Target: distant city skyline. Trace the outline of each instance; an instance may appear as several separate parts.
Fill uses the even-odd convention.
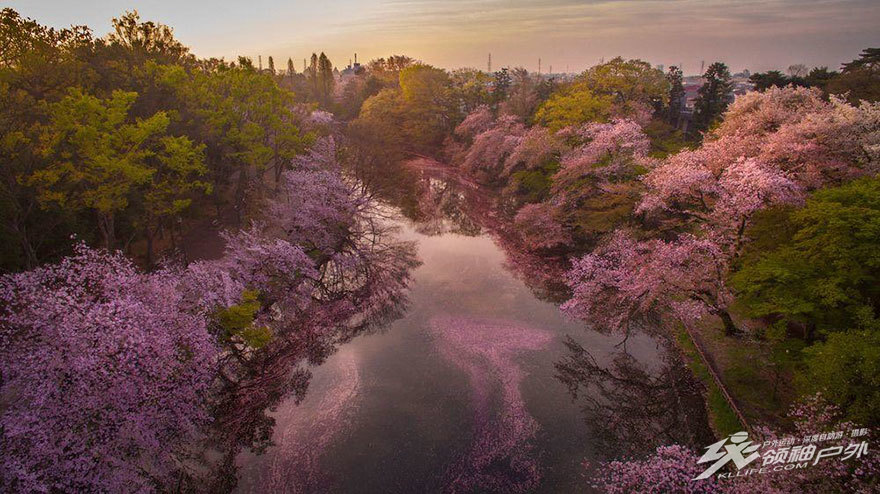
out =
[[[444,68],[473,67],[483,69],[491,52],[493,68],[520,66],[536,71],[539,57],[545,71],[552,65],[557,72],[577,72],[611,57],[640,58],[658,66],[682,65],[686,75],[698,74],[701,62],[725,61],[732,71],[782,69],[797,63],[838,69],[840,64],[857,57],[862,48],[880,45],[880,2],[873,0],[667,0],[386,0],[306,2],[199,0],[185,2],[161,0],[111,0],[81,4],[58,0],[9,0],[3,3],[40,22],[57,27],[86,23],[100,37],[110,30],[110,19],[135,8],[144,19],[161,22],[174,28],[176,36],[199,57],[263,57],[274,56],[276,68],[284,68],[289,57],[298,71],[302,69],[302,58],[323,50],[338,68],[345,67],[356,51],[361,62],[393,54],[404,54]]]

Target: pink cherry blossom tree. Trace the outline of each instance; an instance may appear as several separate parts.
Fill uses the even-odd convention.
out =
[[[673,241],[654,240],[638,241],[627,231],[619,231],[593,252],[573,261],[571,270],[567,273],[567,281],[572,291],[572,298],[562,305],[562,310],[573,317],[587,320],[607,329],[628,331],[632,322],[645,317],[657,320],[670,313],[688,321],[710,314],[721,317],[729,334],[737,331],[727,311],[731,300],[724,278],[727,259],[716,243],[710,240],[686,234]]]
[[[508,177],[518,170],[534,170],[558,158],[566,149],[563,140],[544,127],[540,126],[533,126],[524,133],[511,152],[505,159],[502,175]]]
[[[501,177],[507,157],[517,148],[526,132],[526,127],[515,117],[506,115],[498,118],[490,128],[476,135],[460,166],[461,170],[483,183],[490,183],[497,182]]]
[[[714,477],[699,481],[692,481],[704,468],[697,464],[699,456],[684,446],[672,445],[658,447],[655,454],[643,459],[633,459],[614,461],[602,464],[592,479],[592,486],[608,494],[654,493],[673,492],[685,494],[715,494],[722,491]]]
[[[142,275],[120,254],[110,254],[78,246],[74,255],[56,264],[1,278],[0,287],[0,384],[6,405],[0,417],[3,449],[1,486],[10,492],[87,491],[147,491],[159,485],[172,485],[210,420],[206,399],[215,377],[218,348],[203,316],[191,310],[178,286],[179,274],[172,270]]]
[[[717,173],[733,162],[743,158],[754,158],[770,168],[782,172],[791,180],[807,188],[815,188],[832,184],[868,173],[876,173],[880,165],[878,151],[880,124],[880,103],[864,102],[856,107],[839,99],[823,100],[821,92],[816,89],[785,87],[750,93],[739,99],[731,106],[720,126],[711,133],[703,147],[706,152],[710,168]]]
[[[574,147],[561,156],[561,169],[552,177],[551,200],[565,223],[581,225],[604,222],[604,214],[597,212],[611,204],[609,221],[615,222],[618,209],[623,210],[625,217],[629,215],[634,207],[638,192],[634,190],[634,180],[650,160],[647,155],[649,148],[649,140],[637,123],[631,120],[616,120],[610,123],[591,123],[578,128],[569,128],[559,131],[558,136],[574,143]]]
[[[562,187],[586,175],[592,175],[605,178],[622,178],[632,174],[632,168],[640,158],[645,158],[650,148],[650,142],[639,124],[632,120],[619,119],[609,123],[591,123],[575,129],[563,129],[559,134],[583,143],[562,156],[562,168],[555,178],[558,187]]]
[[[490,108],[486,105],[481,105],[465,117],[465,119],[458,125],[454,131],[455,135],[465,139],[473,140],[478,135],[488,130],[494,126],[495,120],[494,116]]]
[[[572,240],[570,234],[562,224],[554,218],[554,208],[545,202],[535,204],[529,204],[520,209],[514,219],[514,226],[528,250],[550,249],[570,244]]]
[[[302,397],[310,379],[309,366],[322,363],[338,346],[378,323],[398,316],[405,305],[411,270],[417,265],[413,244],[392,239],[392,229],[383,222],[380,207],[363,194],[359,187],[342,179],[332,141],[321,139],[310,154],[295,162],[293,169],[285,172],[276,195],[264,202],[265,218],[248,229],[226,235],[227,246],[223,258],[191,265],[186,272],[192,292],[206,290],[221,294],[202,297],[221,305],[241,302],[246,290],[258,292],[252,325],[267,329],[272,339],[259,349],[235,342],[221,360],[222,387],[218,399],[217,428],[225,452],[225,469],[234,469],[236,452],[243,446],[259,448],[270,438],[274,420],[265,411],[289,396]]]
[[[78,247],[75,255],[56,264],[0,278],[0,426],[3,449],[0,489],[14,491],[147,491],[185,483],[217,467],[223,473],[210,489],[225,490],[234,484],[235,453],[245,444],[257,448],[269,439],[273,421],[265,411],[288,395],[302,396],[309,381],[308,365],[320,363],[340,344],[381,321],[397,316],[405,304],[409,273],[416,264],[413,245],[392,240],[375,203],[341,177],[332,138],[324,138],[282,175],[277,194],[265,202],[266,219],[238,232],[227,232],[223,257],[143,274],[121,255]],[[207,439],[224,453],[218,467],[201,454]]]
[[[818,92],[801,88],[786,88],[751,94],[734,103],[720,127],[713,131],[700,149],[683,151],[657,164],[642,161],[652,169],[643,178],[645,191],[636,210],[657,231],[685,231],[676,239],[667,233],[667,240],[632,243],[616,237],[600,250],[577,262],[568,281],[576,296],[566,306],[574,315],[589,315],[597,323],[615,327],[646,309],[667,306],[681,316],[694,317],[706,312],[722,318],[728,334],[735,330],[726,309],[732,297],[724,283],[727,267],[739,254],[744,244],[744,235],[756,211],[776,204],[798,204],[811,188],[876,171],[880,106],[868,103],[855,107],[839,101],[824,102]],[[626,260],[628,254],[637,254],[657,269],[668,269],[664,275],[651,274]],[[668,255],[678,256],[691,251],[696,257],[690,262],[704,268],[680,270],[681,262],[665,263]],[[595,301],[606,297],[623,297],[618,309]],[[573,159],[560,171],[560,177],[580,161]],[[586,148],[582,153],[585,164],[595,160]],[[662,292],[665,297],[650,296]]]
[[[729,164],[717,175],[712,170],[704,151],[686,151],[671,158],[649,173],[644,179],[647,189],[636,212],[666,214],[675,221],[692,222],[704,234],[715,241],[733,258],[738,254],[746,228],[755,212],[772,205],[781,204],[799,204],[803,198],[803,189],[783,173],[753,158],[741,158]]]

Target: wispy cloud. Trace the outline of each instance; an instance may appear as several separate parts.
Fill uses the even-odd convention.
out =
[[[484,66],[487,53],[492,52],[495,65],[523,65],[534,69],[538,58],[559,68],[582,69],[601,58],[619,55],[642,58],[659,64],[684,63],[686,70],[698,70],[701,60],[724,60],[736,69],[747,67],[760,70],[796,63],[834,66],[857,55],[863,47],[880,45],[880,0],[322,0],[187,0],[107,0],[103,2],[70,2],[66,0],[6,0],[25,13],[57,25],[87,22],[103,33],[110,18],[127,8],[138,8],[145,17],[173,25],[177,34],[201,55],[226,56],[262,54],[297,60],[321,49],[338,62],[347,60],[355,50],[365,59],[402,52],[445,67],[469,65]]]
[[[411,46],[444,64],[482,59],[490,49],[511,64],[524,63],[544,54],[547,58],[557,57],[559,64],[591,63],[600,57],[623,53],[667,63],[678,63],[678,58],[696,59],[707,58],[730,59],[736,64],[760,67],[798,61],[838,64],[836,57],[854,55],[862,45],[880,44],[880,3],[873,0],[599,0],[587,1],[553,0],[385,0],[364,12],[362,18],[338,25],[338,30],[349,34],[351,38],[367,40],[376,45],[399,45],[401,52]]]

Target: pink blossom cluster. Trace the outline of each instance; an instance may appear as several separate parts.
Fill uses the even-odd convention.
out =
[[[863,102],[855,107],[836,97],[826,102],[818,89],[786,87],[769,89],[764,93],[755,92],[738,99],[730,108],[722,124],[713,132],[707,145],[719,159],[735,160],[741,157],[753,157],[788,174],[794,180],[810,188],[818,187],[856,176],[877,171],[880,121],[880,103]]]
[[[880,136],[880,103],[864,102],[857,107],[835,98],[825,101],[818,89],[788,87],[750,93],[739,99],[731,106],[720,126],[710,134],[699,151],[700,164],[718,177],[733,163],[746,159],[754,159],[763,167],[783,175],[790,180],[807,189],[831,185],[868,173],[876,173],[880,164]]]
[[[27,272],[0,279],[0,371],[5,407],[2,412],[2,453],[0,484],[8,492],[149,491],[158,483],[170,485],[210,417],[205,400],[216,374],[218,349],[204,317],[189,310],[179,284],[179,274],[172,270],[143,275],[121,255],[92,250],[80,244],[71,258]]]
[[[336,120],[333,114],[329,112],[321,110],[316,110],[311,112],[307,120],[307,123],[313,126],[326,126],[331,124]]]
[[[514,116],[502,116],[496,120],[490,128],[475,136],[472,144],[469,148],[460,166],[464,172],[482,182],[488,183],[499,180],[504,169],[504,162],[520,144],[523,136],[526,132],[526,127]]]
[[[729,163],[722,169],[715,171],[706,149],[694,151],[685,151],[674,156],[652,171],[643,179],[648,188],[635,212],[669,214],[698,224],[703,232],[730,246],[741,239],[743,227],[756,211],[777,204],[799,204],[803,198],[803,188],[784,173],[765,164],[754,158],[741,158]]]
[[[594,475],[592,486],[608,494],[663,493],[701,494],[714,494],[722,491],[718,483],[714,478],[697,481],[691,480],[705,469],[697,464],[699,456],[684,446],[673,445],[658,447],[655,454],[643,459],[634,459],[614,461],[601,465],[598,472]]]
[[[565,207],[576,208],[580,200],[601,190],[610,190],[614,187],[613,183],[636,177],[638,166],[643,166],[649,163],[648,153],[650,148],[650,142],[639,124],[632,120],[618,119],[610,123],[589,123],[577,128],[568,128],[560,130],[558,135],[577,143],[573,148],[562,154],[560,171],[554,174],[552,192]],[[592,186],[584,184],[585,178]]]
[[[716,201],[722,201],[722,208],[747,214],[755,209],[772,203],[796,200],[804,190],[833,184],[866,173],[876,173],[880,164],[877,152],[880,141],[880,103],[864,103],[857,107],[836,99],[826,103],[818,90],[790,87],[770,89],[764,93],[755,92],[738,99],[731,107],[720,127],[711,133],[702,147],[694,151],[684,151],[668,159],[649,174],[645,179],[648,190],[641,206],[642,211],[678,209],[689,215],[706,213],[715,208]]]
[[[503,176],[508,177],[518,170],[533,170],[559,157],[567,149],[563,141],[543,126],[533,126],[522,135],[514,148],[504,161]]]
[[[332,139],[322,140],[284,176],[277,195],[266,204],[267,221],[225,236],[226,248],[222,258],[142,274],[125,257],[79,246],[75,255],[50,266],[0,278],[0,431],[4,448],[0,489],[14,491],[145,491],[177,484],[204,458],[197,456],[207,433],[219,431],[233,445],[265,437],[265,410],[291,392],[303,392],[309,376],[302,366],[324,360],[337,345],[377,321],[396,315],[406,301],[405,292],[415,260],[413,245],[389,240],[387,230],[367,215],[371,204],[340,178]],[[217,313],[244,301],[245,291],[257,293],[253,327],[269,329],[270,344],[256,347],[218,327]]]
[[[626,160],[646,156],[650,148],[650,142],[639,124],[632,120],[626,119],[617,119],[610,123],[590,123],[575,129],[564,129],[559,132],[564,135],[568,135],[584,143],[562,157],[563,169],[577,169],[581,174],[594,173],[594,169],[603,170],[597,173],[608,175],[620,172],[622,167],[631,164]]]
[[[535,204],[528,204],[520,209],[514,219],[514,225],[527,249],[531,250],[546,249],[567,245],[571,243],[571,236],[562,224],[554,218],[554,208],[545,202]]]
[[[628,329],[634,317],[672,312],[685,319],[699,318],[707,312],[714,314],[726,309],[729,301],[723,277],[726,267],[726,258],[713,241],[684,234],[675,241],[668,242],[660,240],[638,241],[627,231],[616,231],[608,241],[593,252],[573,261],[571,270],[567,274],[567,281],[573,292],[571,299],[562,305],[562,310],[573,317],[600,323],[608,329]]]
[[[570,313],[610,327],[620,327],[634,315],[664,307],[687,319],[706,312],[721,315],[728,330],[734,329],[726,308],[731,296],[723,281],[728,263],[740,253],[746,239],[744,235],[756,211],[777,204],[799,204],[809,189],[832,184],[866,173],[875,173],[880,165],[877,152],[880,133],[880,103],[862,103],[858,108],[840,100],[824,101],[817,90],[791,87],[747,94],[732,105],[723,122],[699,149],[682,151],[655,165],[643,179],[645,190],[636,212],[665,230],[690,231],[671,241],[635,242],[625,234],[615,236],[599,250],[575,262],[568,279],[575,296],[564,307]],[[696,256],[687,263],[676,259],[688,251]],[[583,153],[589,163],[595,154]]]
[[[468,139],[473,139],[478,135],[488,130],[494,126],[494,116],[490,108],[486,105],[481,105],[466,116],[464,120],[457,126],[454,132],[457,136]]]
[[[562,140],[541,126],[526,127],[516,116],[502,115],[496,119],[487,106],[481,106],[466,117],[456,130],[456,135],[465,141],[464,148],[456,152],[460,167],[464,172],[482,182],[490,183],[505,179],[518,170],[528,170],[537,168],[558,157],[566,148]]]

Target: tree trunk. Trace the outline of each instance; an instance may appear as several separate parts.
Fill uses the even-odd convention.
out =
[[[738,334],[740,331],[733,321],[729,313],[725,310],[719,310],[718,314],[721,319],[724,326],[725,336],[732,336]]]
[[[238,225],[242,224],[244,219],[243,214],[246,192],[249,181],[249,166],[242,166],[242,167],[239,173],[239,178],[236,191],[235,206],[235,212]]]
[[[146,247],[146,268],[150,271],[153,267],[153,259],[154,237],[154,231],[148,226],[145,227]]]
[[[40,263],[34,247],[30,239],[26,226],[19,227],[17,223],[13,229],[17,232],[22,250],[25,256],[25,267],[28,269],[33,269]]]
[[[804,324],[804,340],[808,345],[812,343],[815,332],[815,324],[813,321],[809,321]]]
[[[108,250],[112,250],[115,245],[115,230],[113,212],[106,213],[98,212],[98,223],[99,229],[102,239],[102,246]]]

